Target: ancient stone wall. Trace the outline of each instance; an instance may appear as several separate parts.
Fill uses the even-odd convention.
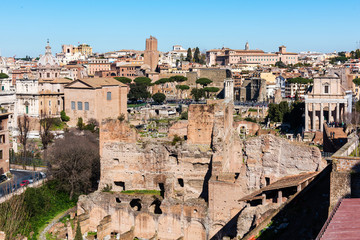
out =
[[[207,221],[207,205],[202,199],[195,199],[183,202],[172,199],[166,199],[164,200],[160,197],[155,197],[148,195],[131,195],[116,193],[98,193],[80,197],[78,204],[78,216],[83,216],[87,219],[82,226],[82,231],[86,232],[91,231],[96,231],[99,239],[107,235],[111,232],[122,235],[132,231],[132,237],[148,239],[155,237],[155,239],[177,239],[182,238],[186,240],[199,239],[207,239],[208,231],[206,227],[208,225]]]
[[[188,131],[187,140],[189,144],[203,144],[210,145],[212,140],[212,134],[214,122],[215,104],[206,105],[204,104],[193,104],[189,106],[188,115]]]

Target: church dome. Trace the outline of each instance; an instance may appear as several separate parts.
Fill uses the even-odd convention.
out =
[[[49,41],[48,44],[45,48],[46,49],[45,54],[46,55],[41,56],[38,62],[38,66],[40,67],[44,67],[48,65],[49,64],[51,66],[59,66],[59,62],[56,57],[53,56],[51,52],[51,47],[49,45]]]

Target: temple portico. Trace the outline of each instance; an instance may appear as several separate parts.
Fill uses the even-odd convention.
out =
[[[315,78],[313,87],[312,92],[305,96],[305,131],[323,131],[323,127],[324,123],[339,122],[344,122],[346,114],[351,112],[352,96],[351,92],[346,92],[341,89],[340,80],[337,75],[327,75]]]

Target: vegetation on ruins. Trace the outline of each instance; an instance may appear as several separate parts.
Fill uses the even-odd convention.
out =
[[[196,80],[196,84],[198,84],[202,85],[203,88],[212,83],[212,80],[211,80],[207,78],[200,78]]]
[[[125,114],[123,112],[122,115],[121,113],[119,117],[118,115],[118,119],[121,123],[122,122],[127,118],[125,118]]]
[[[0,73],[0,79],[5,79],[10,77],[8,75],[4,73]]]
[[[81,135],[75,132],[71,132],[65,133],[64,138],[56,140],[50,149],[49,160],[52,166],[50,173],[52,176],[59,184],[58,186],[60,190],[68,193],[71,200],[77,195],[82,194],[87,194],[92,191],[97,189],[97,182],[100,177],[100,168],[99,145],[96,134],[86,131]]]
[[[120,192],[122,193],[131,195],[134,194],[138,194],[151,195],[155,195],[160,196],[160,191],[158,190],[124,190]]]
[[[188,111],[185,111],[181,113],[180,118],[182,120],[188,120]]]
[[[171,145],[175,146],[177,143],[182,143],[183,139],[179,136],[178,135],[174,135],[173,139],[171,143]]]
[[[76,232],[74,240],[82,240],[83,238],[81,232],[80,224],[78,220],[77,225]]]
[[[155,93],[152,97],[152,98],[156,103],[161,104],[165,101],[166,98],[165,94],[161,93]]]
[[[132,81],[130,78],[124,77],[115,77],[113,78],[124,84],[130,84]]]

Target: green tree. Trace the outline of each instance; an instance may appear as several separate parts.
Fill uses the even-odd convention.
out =
[[[166,98],[165,94],[161,93],[155,93],[152,97],[152,98],[156,103],[161,104],[165,101]]]
[[[195,101],[199,101],[201,98],[205,97],[205,90],[203,89],[193,88],[191,91],[191,95],[192,95]]]
[[[147,77],[138,77],[134,79],[134,82],[138,85],[142,85],[151,86],[151,79]]]
[[[128,99],[133,100],[131,101],[136,101],[141,99],[144,100],[148,99],[151,95],[149,91],[148,90],[148,86],[147,86],[143,84],[130,84],[130,90],[128,94]]]
[[[196,47],[194,54],[194,61],[197,63],[201,62],[200,61],[200,56],[201,58],[200,53],[200,52],[198,47]]]
[[[164,93],[164,87],[165,83],[168,83],[169,81],[169,79],[167,78],[162,78],[158,80],[153,84],[157,85],[161,85],[162,90]]]
[[[77,124],[77,127],[79,130],[83,130],[85,126],[85,122],[84,124],[83,119],[84,118],[80,117],[79,116]]]
[[[182,99],[183,91],[186,90],[190,89],[191,88],[187,85],[176,85],[176,89],[181,91],[181,96],[180,96]]]
[[[268,107],[268,116],[271,121],[276,122],[280,122],[281,120],[281,113],[279,109],[279,105],[278,104],[270,103]]]
[[[179,82],[177,83],[187,81],[187,78],[183,76],[179,75],[175,75],[177,76],[171,76],[169,79],[170,82]]]
[[[10,78],[9,77],[8,75],[4,73],[0,73],[0,79]]]
[[[353,78],[353,83],[357,85],[358,87],[360,84],[360,78],[355,78],[354,80]]]
[[[113,78],[125,84],[130,84],[132,81],[130,78],[124,77],[115,77]]]
[[[279,61],[275,63],[275,66],[281,68],[286,68],[287,67],[286,64],[281,61]]]
[[[207,78],[200,78],[196,80],[196,83],[202,85],[203,88],[207,86],[207,85],[212,83],[212,80],[211,80]]]
[[[355,104],[355,108],[356,112],[360,113],[360,101],[357,101]]]
[[[192,62],[193,57],[192,59],[192,53],[191,48],[188,48],[187,52],[187,56],[185,60],[191,62]]]
[[[81,228],[79,222],[79,221],[78,219],[77,225],[76,232],[74,240],[83,240],[82,233],[81,232]]]
[[[207,96],[208,99],[209,97],[211,92],[212,93],[217,93],[220,89],[216,87],[205,87],[204,90],[206,92]]]

